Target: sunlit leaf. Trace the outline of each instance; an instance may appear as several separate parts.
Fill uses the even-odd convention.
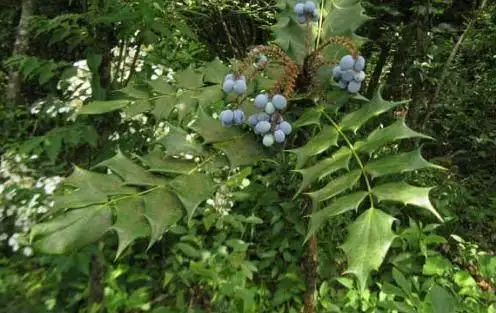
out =
[[[181,128],[174,126],[170,124],[167,124],[169,131],[166,135],[157,141],[159,144],[163,145],[166,149],[166,154],[170,156],[180,155],[182,153],[189,153],[193,155],[199,155],[203,153],[203,147],[194,140],[190,135],[190,134]]]
[[[360,152],[370,154],[374,152],[379,148],[387,144],[393,143],[398,140],[413,138],[433,139],[432,137],[422,134],[411,129],[406,125],[404,119],[400,119],[395,122],[389,126],[384,128],[380,128],[372,132],[365,141],[360,141],[355,144],[355,148]]]
[[[423,208],[429,211],[437,217],[442,222],[444,222],[442,218],[433,206],[429,198],[429,193],[434,187],[425,188],[423,187],[418,187],[410,185],[405,182],[394,182],[373,187],[372,193],[377,197],[378,201],[390,201],[403,203],[405,205],[411,205]]]
[[[197,118],[194,121],[189,127],[203,137],[206,143],[218,142],[230,140],[239,137],[243,136],[244,133],[239,129],[234,127],[230,128],[226,128],[222,126],[220,121],[214,119],[210,116],[205,113],[203,109],[199,109]]]
[[[378,270],[396,235],[391,230],[394,219],[395,218],[378,209],[374,208],[370,208],[359,216],[349,227],[347,240],[341,247],[344,251],[348,260],[348,266],[346,273],[354,274],[358,280],[360,288],[363,291],[367,286],[367,280],[371,271]]]
[[[178,101],[175,95],[162,95],[157,97],[153,100],[154,106],[154,107],[151,112],[157,120],[160,120],[168,118],[171,113],[176,106]]]
[[[215,58],[215,59],[206,65],[205,75],[204,76],[203,80],[206,82],[214,83],[218,84],[222,84],[224,80],[225,75],[229,72],[229,68],[224,64],[217,58]],[[220,90],[220,86],[217,86],[218,90]]]
[[[320,123],[321,113],[320,111],[313,108],[310,108],[305,110],[301,116],[297,121],[293,123],[293,128],[297,129],[298,128],[305,126],[312,125],[319,125]]]
[[[196,166],[195,161],[170,157],[166,157],[164,152],[156,150],[140,158],[145,165],[149,167],[149,171],[154,172],[160,173],[183,174],[189,174]]]
[[[229,141],[221,142],[214,144],[215,147],[225,153],[230,163],[233,168],[235,167],[254,164],[261,160],[268,158],[259,142],[258,142],[252,137],[248,135],[243,136]]]
[[[203,86],[203,75],[195,70],[194,70],[191,66],[186,69],[177,73],[176,72],[175,78],[177,85],[179,88],[188,89],[196,89],[202,86]]]
[[[444,169],[437,165],[431,163],[427,161],[422,157],[420,149],[415,150],[410,152],[393,155],[389,156],[370,162],[365,166],[365,170],[373,177],[378,177],[393,174],[400,173],[422,169],[427,168]]]

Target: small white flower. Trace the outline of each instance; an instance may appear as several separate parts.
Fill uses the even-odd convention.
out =
[[[30,247],[24,247],[23,252],[24,255],[28,257],[32,255],[33,253],[33,249]]]

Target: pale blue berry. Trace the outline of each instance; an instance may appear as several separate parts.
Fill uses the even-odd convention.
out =
[[[355,75],[356,72],[352,71],[354,70],[348,70],[343,72],[342,73],[342,77],[341,79],[348,82],[352,81],[354,79]]]
[[[283,143],[285,139],[285,133],[280,129],[279,129],[275,131],[274,134],[275,141],[279,143]]]
[[[359,82],[353,81],[349,82],[349,83],[347,88],[350,93],[358,93],[359,89],[360,91],[361,83]]]
[[[243,111],[239,109],[235,110],[234,109],[233,115],[234,113],[234,119],[233,117],[234,124],[239,125],[240,125],[244,122],[244,118],[245,116]]]
[[[292,131],[292,127],[291,126],[288,122],[284,121],[279,124],[279,129],[282,130],[285,135],[289,135]]]
[[[286,99],[283,95],[277,94],[273,96],[271,101],[276,109],[281,110],[285,108],[287,104],[287,100]]]
[[[229,127],[232,125],[234,118],[234,112],[230,110],[225,110],[220,113],[220,119],[223,127]]]
[[[274,113],[275,112],[275,108],[272,102],[268,102],[265,107],[265,113],[269,114],[269,115]]]
[[[237,79],[233,87],[234,91],[239,95],[240,95],[246,92],[247,88],[247,86],[245,80],[239,79],[238,81]]]
[[[362,82],[365,78],[366,76],[364,71],[359,71],[361,72],[355,73],[354,78],[354,80],[358,82]]]
[[[354,64],[354,70],[358,72],[361,71],[363,71],[365,67],[365,61],[364,57],[360,56],[358,56],[358,57]]]
[[[256,132],[260,134],[264,134],[270,131],[271,127],[271,126],[270,122],[266,121],[259,121],[255,127]]]
[[[263,138],[263,144],[264,146],[269,147],[273,145],[274,143],[274,136],[271,134],[266,134]]]
[[[316,8],[316,7],[315,3],[309,0],[310,1],[306,1],[304,5],[304,12],[307,13],[313,13],[313,12]]]
[[[304,4],[302,3],[297,3],[294,7],[294,12],[298,15],[303,15],[304,13]]]
[[[338,83],[338,84],[341,89],[347,89],[348,83],[348,82],[341,79]]]
[[[225,93],[229,93],[232,92],[234,87],[235,83],[232,79],[227,79],[223,84],[223,90]]]
[[[350,55],[346,55],[341,59],[339,64],[341,69],[341,70],[345,71],[350,70],[353,68],[355,62],[352,56]]]
[[[249,116],[248,120],[248,124],[253,127],[255,127],[255,126],[258,122],[258,118],[256,114],[252,114],[254,115]]]
[[[263,109],[268,102],[268,96],[265,94],[260,94],[256,96],[254,103],[257,108],[262,109]]]

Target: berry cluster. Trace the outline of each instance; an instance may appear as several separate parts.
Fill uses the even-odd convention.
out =
[[[287,135],[291,134],[292,128],[288,122],[284,121],[279,111],[284,110],[287,105],[287,100],[283,95],[279,94],[274,95],[269,99],[269,95],[262,93],[256,96],[254,103],[256,107],[263,110],[262,112],[251,115],[248,119],[248,124],[254,128],[255,133],[263,136],[263,144],[268,147],[272,146],[274,142],[283,143]]]
[[[364,71],[365,65],[365,60],[362,56],[358,56],[356,59],[351,55],[346,55],[341,59],[339,64],[333,70],[333,78],[337,81],[341,89],[347,89],[351,93],[356,93],[360,90],[362,81],[364,80],[366,76]]]
[[[224,79],[223,87],[223,91],[227,93],[231,93],[233,91],[239,95],[240,95],[246,92],[247,90],[246,80],[244,76],[242,75],[235,76],[234,74],[227,74]]]
[[[235,109],[237,110],[225,110],[220,113],[220,119],[223,127],[229,128],[230,127],[234,124],[235,125],[239,125],[243,124],[245,115],[243,111],[239,109]]]
[[[294,7],[294,11],[296,14],[297,19],[300,24],[302,24],[306,23],[311,20],[315,21],[319,21],[319,16],[317,8],[314,2],[313,2],[309,0],[304,3],[297,3]]]

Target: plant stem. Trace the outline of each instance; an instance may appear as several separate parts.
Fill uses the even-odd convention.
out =
[[[323,110],[321,110],[322,114],[327,118],[332,125],[338,132],[343,138],[346,142],[353,155],[357,162],[362,172],[363,176],[364,177],[371,205],[373,205],[372,188],[364,166],[363,163],[357,153],[349,139],[343,132],[338,124]]]

